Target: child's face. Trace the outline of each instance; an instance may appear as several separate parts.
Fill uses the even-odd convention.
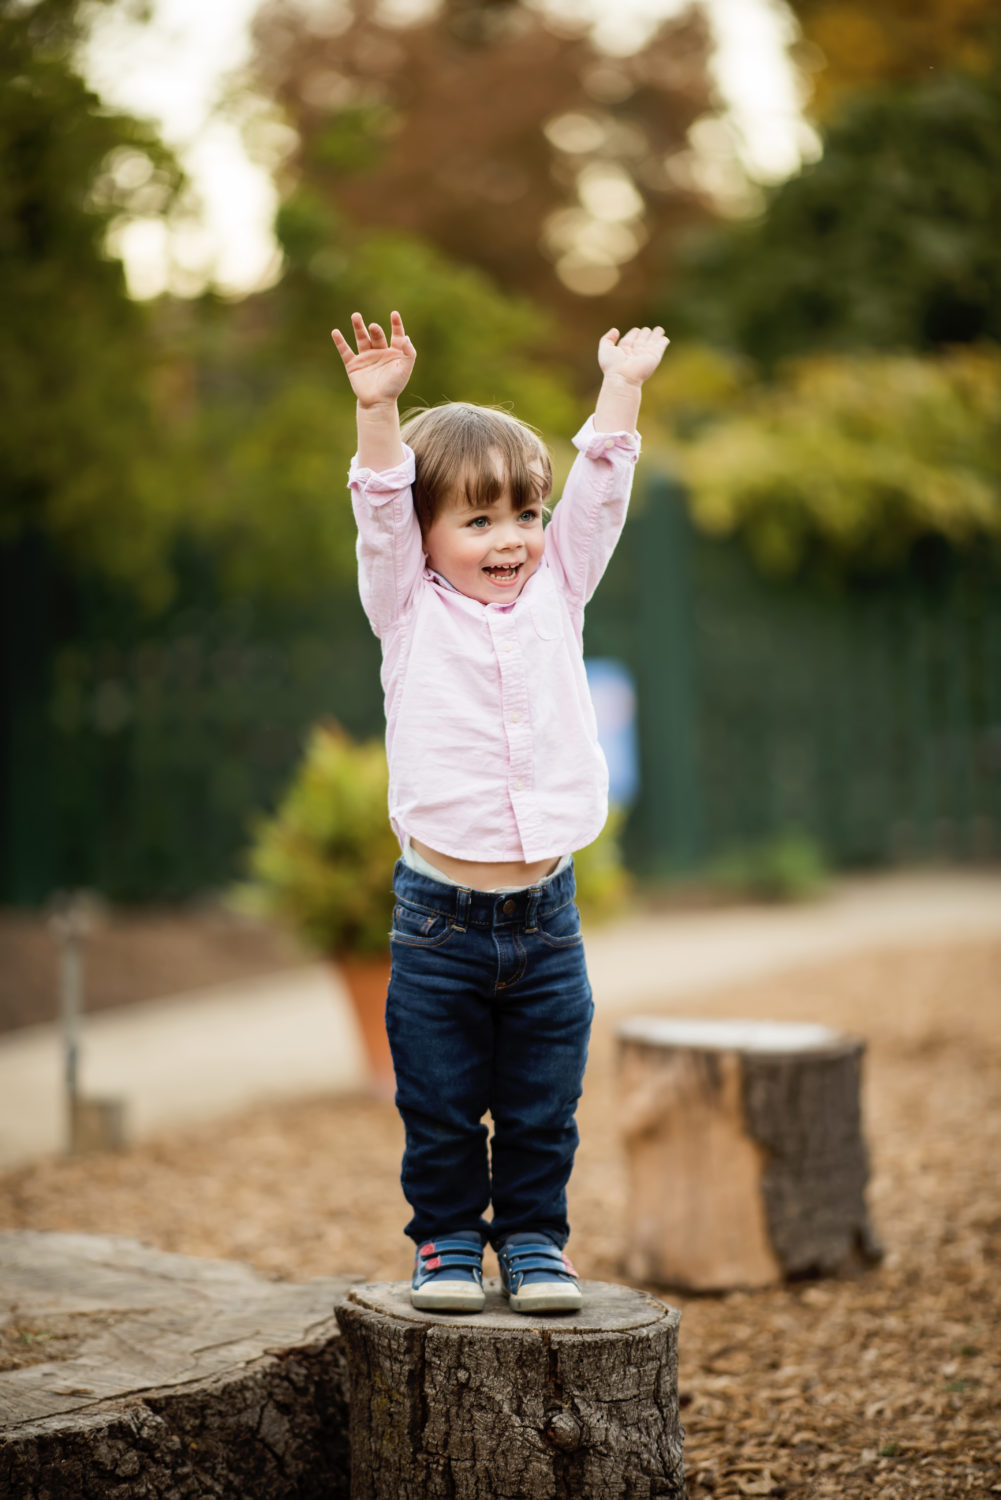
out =
[[[525,509],[517,509],[507,489],[489,506],[472,508],[463,496],[440,512],[425,535],[424,542],[429,566],[463,594],[482,603],[509,602],[517,597],[540,563],[544,545],[542,504],[534,501]]]

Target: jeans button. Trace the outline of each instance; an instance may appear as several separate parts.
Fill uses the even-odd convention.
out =
[[[512,899],[509,898],[503,903],[502,910],[504,914],[509,916],[513,914],[516,908],[516,902]]]

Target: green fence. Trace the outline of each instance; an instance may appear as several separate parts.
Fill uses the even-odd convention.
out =
[[[0,900],[35,905],[60,888],[91,887],[119,900],[177,899],[227,885],[237,875],[253,822],[280,795],[313,721],[335,717],[354,735],[382,734],[378,644],[368,628],[352,586],[300,610],[199,602],[210,590],[189,579],[185,606],[153,621],[102,591],[82,597],[60,581],[42,550],[35,546],[6,556],[4,613],[18,622],[15,636],[8,628],[0,682],[4,702],[3,799],[0,805]]]
[[[929,557],[920,577],[841,587],[769,582],[759,577],[737,544],[715,542],[693,532],[678,488],[659,478],[640,496],[621,545],[588,614],[588,650],[624,659],[638,684],[643,789],[628,832],[634,859],[652,872],[689,872],[738,847],[753,845],[795,828],[812,835],[837,865],[853,865],[936,858],[976,860],[1001,854],[1001,574],[995,558]]]
[[[1001,574],[985,560],[941,560],[925,579],[831,593],[762,581],[737,547],[693,534],[678,490],[656,479],[639,495],[620,548],[588,612],[586,650],[626,662],[639,690],[641,790],[626,832],[632,862],[649,873],[689,872],[730,851],[797,827],[815,837],[836,864],[879,863],[936,856],[965,860],[997,855],[1001,842]],[[179,898],[227,885],[236,875],[254,817],[274,804],[314,720],[334,716],[354,734],[381,734],[379,654],[351,587],[301,610],[210,604],[211,588],[188,581],[184,607],[153,621],[102,592],[83,598],[59,579],[41,546],[0,551],[4,643],[0,666],[0,771],[0,900],[38,904],[59,888],[90,886],[118,899]]]

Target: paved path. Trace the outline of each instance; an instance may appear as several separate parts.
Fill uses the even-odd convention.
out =
[[[260,1101],[357,1088],[364,1079],[363,1055],[346,993],[332,966],[318,965],[94,1014],[85,1019],[81,1072],[83,1094],[125,1100],[129,1139],[221,1116]],[[841,882],[827,899],[804,907],[742,907],[691,912],[643,913],[597,930],[588,939],[589,968],[599,1010],[607,1014],[649,1010],[698,1011],[699,997],[728,985],[869,950],[1001,936],[1001,871],[890,875]],[[57,1027],[43,1025],[0,1037],[0,1169],[61,1149],[65,1132],[62,1103],[62,1061]]]

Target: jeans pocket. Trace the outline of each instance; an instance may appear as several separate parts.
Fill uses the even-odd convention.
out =
[[[405,944],[414,947],[438,947],[445,943],[455,929],[449,917],[441,912],[398,899],[394,907],[391,941]]]
[[[570,947],[582,943],[579,912],[575,902],[571,900],[556,908],[539,912],[538,927],[540,936],[550,947]]]

